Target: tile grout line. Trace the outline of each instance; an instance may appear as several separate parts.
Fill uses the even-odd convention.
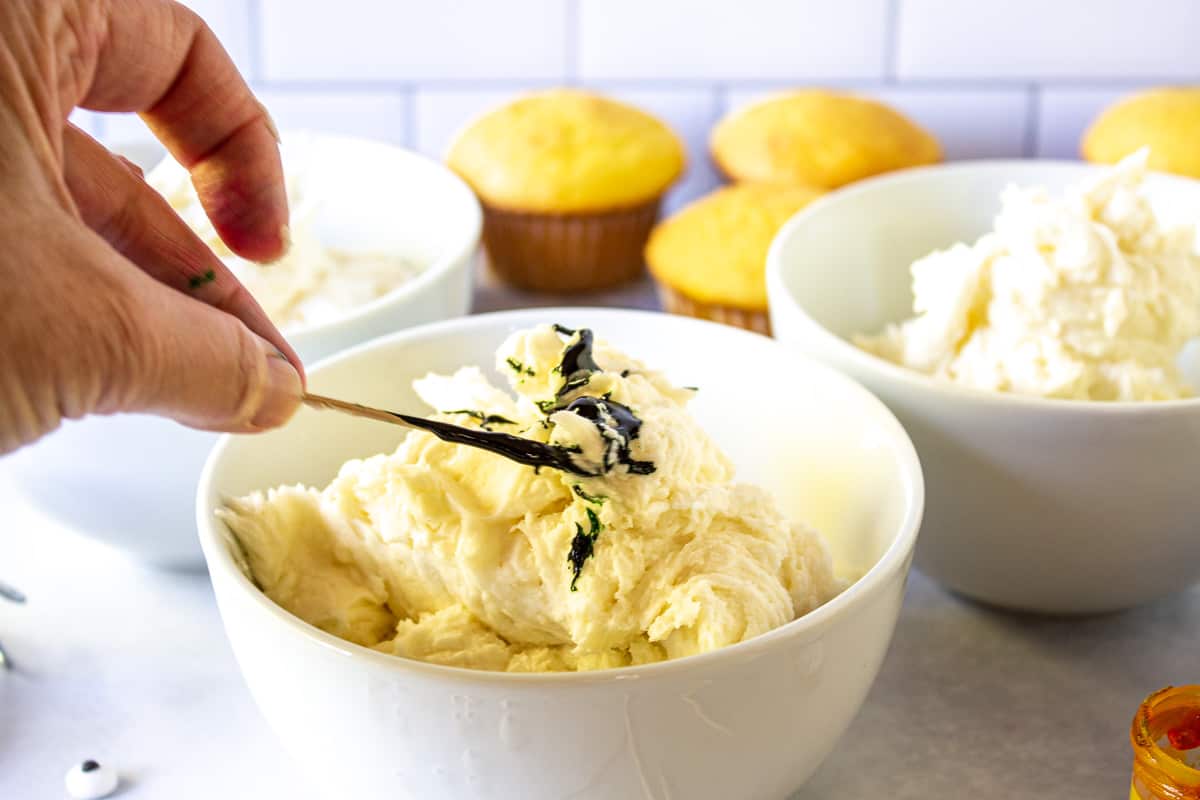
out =
[[[712,86],[712,100],[710,126],[715,125],[723,115],[729,111],[730,89],[729,85],[717,82]]]
[[[564,0],[565,4],[564,66],[565,74],[565,83],[569,85],[577,85],[579,78],[580,0]]]
[[[661,90],[710,90],[717,88],[732,90],[786,88],[802,83],[819,83],[833,87],[885,87],[924,91],[973,91],[977,92],[1026,91],[1032,86],[1042,89],[1104,90],[1115,89],[1136,89],[1157,83],[1172,83],[1168,78],[1099,78],[1077,79],[1062,78],[942,79],[920,78],[891,81],[886,79],[842,76],[820,77],[798,75],[782,78],[667,78],[649,77],[627,78],[599,78],[577,81],[584,85],[603,85],[626,89]],[[557,85],[563,78],[544,77],[528,78],[505,77],[397,79],[345,78],[321,79],[260,79],[253,82],[263,89],[279,91],[373,92],[405,90],[415,85],[427,90],[470,91],[519,90]]]
[[[108,144],[106,140],[107,134],[107,115],[102,112],[89,112],[90,116],[89,133],[98,141]]]
[[[1026,88],[1032,84],[1044,88],[1087,89],[1104,89],[1114,87],[1136,88],[1150,85],[1179,83],[1180,78],[1164,76],[1124,76],[1099,74],[1088,76],[1049,76],[1021,75],[997,77],[911,77],[898,81],[903,85],[923,88],[972,89],[982,90],[1008,88]]]
[[[262,0],[247,0],[246,7],[247,17],[246,21],[249,38],[250,75],[246,76],[249,83],[260,83],[264,79],[263,51]]]
[[[538,78],[489,77],[476,79],[427,78],[414,81],[401,79],[278,79],[256,81],[257,85],[273,91],[374,91],[401,90],[415,83],[428,90],[461,91],[519,90],[531,87],[556,85],[555,78]],[[579,81],[582,85],[603,85],[626,89],[663,90],[690,90],[780,88],[795,86],[797,82],[811,80],[801,76],[775,79],[748,78],[742,79],[698,78],[598,78]],[[908,88],[925,89],[953,89],[1008,90],[1023,89],[1028,82],[1011,81],[986,84],[953,82],[918,82],[905,84]],[[886,86],[883,80],[857,77],[812,78],[830,86]]]
[[[1025,135],[1022,150],[1025,158],[1036,158],[1041,125],[1040,110],[1041,87],[1037,83],[1032,83],[1027,88],[1027,103],[1025,128]]]
[[[695,156],[697,162],[706,164],[717,175],[718,186],[723,182],[712,158],[709,144],[711,140],[712,131],[719,122],[729,111],[729,90],[727,86],[720,84],[715,84],[711,91],[709,119],[707,121],[707,130],[705,134],[703,151]]]
[[[403,140],[406,147],[413,150],[417,150],[417,96],[418,87],[414,84],[410,84],[407,89],[403,91],[401,98],[402,110],[404,115],[403,130]]]
[[[901,0],[887,0],[885,16],[884,67],[884,82],[888,84],[896,84],[898,80],[899,22],[901,10],[900,5]]]

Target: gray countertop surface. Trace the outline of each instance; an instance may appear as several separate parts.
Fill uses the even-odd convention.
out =
[[[225,641],[205,574],[162,573],[139,566],[36,514],[3,482],[0,468],[0,579],[22,588],[30,598],[23,607],[0,603],[0,636],[17,668],[0,676],[0,800],[63,798],[62,777],[70,765],[87,757],[108,760],[125,776],[120,798],[309,798],[255,707]],[[1122,614],[1083,618],[1048,618],[999,612],[956,598],[914,571],[888,657],[862,711],[829,759],[793,800],[973,798],[1126,798],[1132,754],[1127,731],[1142,697],[1163,685],[1200,682],[1200,587]],[[476,311],[561,303],[562,299],[518,294],[485,283],[477,294]],[[643,283],[586,299],[590,304],[654,307],[653,292]]]

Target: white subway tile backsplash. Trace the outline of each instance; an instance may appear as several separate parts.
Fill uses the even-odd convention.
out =
[[[100,119],[98,123],[102,128],[105,142],[112,146],[121,146],[136,145],[144,143],[152,143],[156,141],[153,135],[137,115],[130,113],[107,113],[96,115]]]
[[[77,108],[69,116],[69,121],[80,129],[94,137],[103,137],[103,132],[101,122],[102,116],[96,112],[86,110]]]
[[[322,92],[259,90],[258,97],[267,107],[280,130],[304,130],[351,135],[386,141],[395,144],[406,144],[408,123],[404,96],[399,92]]]
[[[672,208],[712,188],[717,180],[707,156],[707,140],[720,96],[729,108],[777,87],[828,83],[850,87],[892,103],[937,133],[949,159],[1030,155],[1075,158],[1082,131],[1100,109],[1139,83],[1200,81],[1200,49],[1191,42],[1200,26],[1200,3],[1195,0],[1013,0],[978,3],[923,0],[686,0],[343,0],[332,6],[324,0],[183,0],[207,21],[283,127],[346,133],[405,143],[440,160],[453,133],[476,114],[527,87],[582,81],[644,106],[670,122],[688,142],[691,171],[668,200]],[[71,119],[111,145],[127,148],[152,139],[136,116],[76,112]]]
[[[1200,48],[1196,47],[1196,33],[1200,28],[1200,4],[1192,0],[1009,0],[1002,2],[951,2],[944,0],[897,0],[900,4],[896,31],[899,78],[969,79],[1122,78],[1150,77],[1194,79],[1200,74]]]
[[[250,21],[251,4],[256,0],[181,0],[182,3],[190,8],[203,18],[220,40],[244,76],[248,79],[254,78],[253,42]]]
[[[272,90],[260,90],[256,94],[268,108],[273,118],[281,130],[306,130],[366,137],[403,145],[407,142],[408,119],[405,100],[401,92],[311,92]],[[133,114],[99,114],[77,111],[88,124],[85,130],[98,131],[108,146],[123,153],[160,153],[162,149],[139,117]]]
[[[408,123],[404,98],[401,92],[379,92],[295,91],[271,89],[259,89],[256,94],[268,108],[277,125],[284,131],[290,128],[361,136],[401,144],[406,144]],[[102,130],[105,141],[113,145],[126,145],[154,142],[153,135],[135,114],[95,114],[92,125]]]
[[[1028,105],[1027,94],[1022,90],[942,90],[883,87],[879,88],[861,88],[853,91],[893,106],[930,130],[942,144],[947,160],[977,158],[1022,157],[1025,142]],[[728,92],[726,108],[733,110],[771,94],[776,90],[742,89]]]
[[[700,80],[802,78],[882,78],[885,71],[887,0],[787,0],[740,0],[735,4],[720,0],[579,0],[579,70],[581,77],[594,80],[635,78]]]
[[[1027,93],[1019,90],[974,91],[907,89],[886,89],[866,93],[900,110],[930,130],[941,141],[946,160],[982,158],[1017,158],[1024,155],[1029,104]]]
[[[416,93],[414,104],[415,122],[413,148],[432,158],[444,160],[449,144],[456,133],[471,120],[485,111],[504,102],[514,96],[518,92],[496,90],[482,91],[435,90],[421,90]]]
[[[324,0],[261,0],[263,77],[271,80],[410,81],[429,79],[557,79],[566,69],[566,6],[564,0],[439,0],[340,0],[334,6]]]
[[[113,113],[94,113],[91,120],[93,129],[109,149],[128,158],[147,170],[164,157],[166,151],[135,114]]]
[[[1036,156],[1044,157],[1075,159],[1080,157],[1080,144],[1084,131],[1102,110],[1120,98],[1130,93],[1132,89],[1111,87],[1082,89],[1072,88],[1047,88],[1040,93],[1036,142]]]

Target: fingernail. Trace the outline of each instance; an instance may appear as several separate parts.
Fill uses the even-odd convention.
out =
[[[293,243],[290,226],[286,223],[281,226],[279,233],[280,239],[282,246],[280,257],[286,256],[291,249]]]
[[[131,160],[123,156],[118,155],[117,157],[124,166],[139,179],[144,179],[144,170]]]
[[[274,120],[264,104],[260,100],[259,105],[262,111],[264,122],[277,144],[281,144],[281,136]]]
[[[259,260],[256,262],[263,265],[271,265],[277,263],[287,256],[292,246],[291,228],[286,222],[279,228],[278,233],[280,248],[278,254],[272,257]]]
[[[265,429],[277,427],[287,422],[298,408],[302,391],[302,386],[298,372],[278,349],[263,339],[261,345],[266,356],[267,372],[267,381],[259,407],[251,421],[251,425],[256,428]]]

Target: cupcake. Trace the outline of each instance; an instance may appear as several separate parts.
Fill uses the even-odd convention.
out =
[[[1179,87],[1153,89],[1134,94],[1109,107],[1095,120],[1085,134],[1081,146],[1082,156],[1089,161],[1113,165],[1141,147],[1150,147],[1148,162],[1149,168],[1200,179],[1200,87]]]
[[[769,245],[780,228],[791,216],[821,194],[818,189],[796,185],[743,183],[724,187],[694,202],[654,228],[646,250],[646,261],[658,285],[661,304],[669,312],[735,325],[766,334],[770,333],[765,282],[765,265]]]
[[[661,121],[635,108],[589,92],[568,88],[527,94],[473,121],[452,143],[447,160],[450,167],[472,186],[484,209],[484,244],[494,271],[509,283],[531,290],[578,291],[603,288],[635,278],[643,269],[642,253],[664,194],[685,169],[685,150],[679,138]]]
[[[868,176],[907,167],[935,163],[941,160],[941,147],[933,135],[903,115],[881,103],[852,95],[821,90],[804,90],[774,96],[728,114],[715,126],[710,139],[711,154],[719,170],[733,181],[796,183],[830,190]]]

